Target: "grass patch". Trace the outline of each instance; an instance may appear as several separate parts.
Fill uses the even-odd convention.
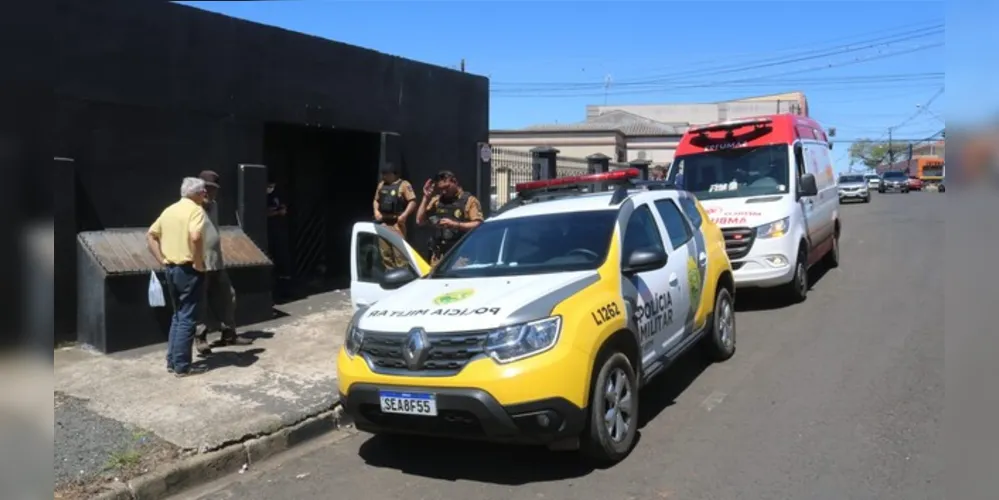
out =
[[[127,469],[138,465],[142,458],[142,454],[136,450],[130,449],[112,453],[105,465],[105,471]]]

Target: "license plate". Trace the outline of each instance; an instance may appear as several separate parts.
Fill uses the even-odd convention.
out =
[[[422,393],[392,392],[380,391],[380,403],[382,412],[386,413],[410,415],[423,416],[437,416],[436,398],[434,394]]]

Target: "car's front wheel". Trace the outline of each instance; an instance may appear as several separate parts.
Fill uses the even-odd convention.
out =
[[[598,369],[590,400],[588,423],[581,440],[581,450],[590,459],[600,464],[614,464],[625,458],[633,447],[637,433],[638,417],[638,390],[637,377],[630,361],[626,355],[618,351],[605,355]]]
[[[703,341],[702,348],[709,361],[718,362],[730,359],[736,351],[736,328],[734,302],[732,294],[727,288],[720,288],[716,294],[715,306],[711,326]]]

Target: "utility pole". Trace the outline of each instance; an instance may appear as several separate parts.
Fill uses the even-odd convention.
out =
[[[892,140],[892,132],[893,132],[891,128],[889,128],[888,133],[888,151],[889,163],[888,170],[890,170],[894,167],[895,159],[895,155],[894,148]]]
[[[910,142],[908,145],[908,149],[906,169],[906,174],[911,176],[911,165],[913,157],[913,144]]]

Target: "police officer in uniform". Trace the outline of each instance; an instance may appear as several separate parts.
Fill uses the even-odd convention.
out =
[[[376,221],[400,234],[404,239],[406,234],[406,221],[416,207],[416,197],[411,183],[401,178],[397,167],[391,163],[387,163],[381,167],[382,180],[378,184],[373,202],[374,216]],[[407,265],[407,260],[399,251],[383,240],[379,240],[379,244],[381,256],[386,269],[403,267]]]
[[[478,226],[482,222],[483,218],[480,202],[476,197],[461,188],[453,172],[449,171],[440,171],[434,179],[428,179],[423,188],[424,195],[417,212],[416,222],[421,226],[430,223],[435,230],[430,242],[431,265],[436,265],[464,234]]]

